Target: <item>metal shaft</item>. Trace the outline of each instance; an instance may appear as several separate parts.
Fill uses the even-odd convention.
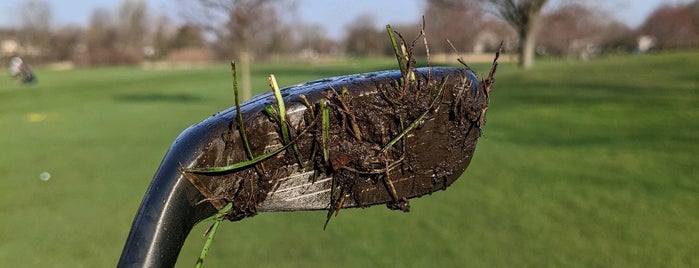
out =
[[[208,136],[206,133],[211,130],[211,126],[199,124],[190,128],[181,134],[173,144],[156,173],[137,213],[117,267],[173,267],[186,238],[193,226],[200,220],[214,214],[216,210],[207,202],[196,205],[203,197],[179,171],[181,166],[186,166],[194,161],[205,144]]]

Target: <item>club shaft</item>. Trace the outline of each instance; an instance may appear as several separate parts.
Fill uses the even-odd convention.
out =
[[[215,213],[214,208],[206,202],[197,204],[203,197],[179,171],[181,165],[187,165],[195,160],[198,150],[204,147],[207,128],[204,124],[189,128],[174,142],[155,175],[147,191],[134,220],[117,267],[174,267],[180,251],[192,227],[200,220]]]

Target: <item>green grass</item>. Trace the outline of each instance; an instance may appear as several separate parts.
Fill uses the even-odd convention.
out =
[[[208,267],[674,267],[699,267],[699,175],[696,157],[699,152],[699,52],[684,52],[652,55],[613,57],[586,62],[542,61],[531,71],[521,71],[510,65],[502,65],[497,76],[485,131],[467,174],[445,191],[411,201],[412,211],[406,214],[379,207],[341,211],[324,232],[325,211],[313,212],[263,214],[235,223],[223,222],[204,265]],[[234,104],[229,67],[223,64],[203,69],[146,71],[136,68],[106,68],[65,71],[37,70],[39,84],[26,87],[13,85],[6,77],[0,78],[0,210],[0,262],[6,267],[111,267],[116,264],[135,213],[152,176],[171,142],[184,128]],[[253,67],[253,87],[260,92],[268,91],[266,75],[274,72],[281,86],[327,76],[394,68],[392,59],[355,61],[331,65],[293,64],[263,64]],[[201,234],[208,225],[195,227],[182,252],[178,267],[193,267],[205,239]],[[40,172],[51,172],[50,181],[39,181]],[[487,65],[472,66],[482,74],[488,71]]]

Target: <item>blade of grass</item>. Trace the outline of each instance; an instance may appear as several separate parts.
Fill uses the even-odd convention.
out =
[[[315,117],[315,113],[314,112],[313,107],[308,100],[304,94],[300,94],[299,97],[302,101],[306,107],[308,111],[309,111],[312,118]]]
[[[399,46],[395,37],[394,32],[389,24],[387,24],[386,27],[389,37],[392,46],[404,81],[407,83],[407,81],[414,81],[416,78],[414,73],[410,65],[410,56],[404,40]],[[402,36],[398,35],[402,40]]]
[[[205,234],[207,237],[199,257],[195,265],[195,268],[199,268],[203,266],[203,262],[207,255],[212,243],[218,228],[219,228],[221,222],[225,219],[225,215],[232,209],[234,203],[228,203],[225,207],[220,210],[214,215],[208,218],[201,221],[202,222],[207,222],[213,220],[214,222],[210,228],[209,228]]]
[[[329,128],[330,123],[329,116],[329,111],[328,107],[325,103],[325,99],[321,99],[320,104],[322,124],[322,128],[321,139],[323,154],[323,158],[326,165],[329,165],[329,139],[330,141]]]
[[[292,141],[285,145],[273,151],[258,156],[246,161],[239,162],[229,165],[220,167],[198,168],[190,168],[184,169],[184,172],[200,174],[206,174],[226,172],[238,170],[250,167],[255,165],[273,156],[282,152],[290,147],[295,144],[300,139],[298,138]],[[316,124],[311,124],[299,134],[299,138],[300,137],[306,134],[309,129]]]
[[[231,67],[234,93],[236,112],[236,117],[238,125],[238,130],[240,134],[242,142],[243,142],[245,151],[249,160],[254,158],[252,153],[246,133],[244,126],[244,122],[243,117],[241,110],[239,98],[239,91],[237,77],[237,73],[235,61],[231,61]],[[263,174],[262,167],[256,167],[256,169],[259,174]]]
[[[272,106],[268,106],[264,108],[264,111],[269,117],[274,118],[278,118],[278,113]]]
[[[273,74],[270,74],[268,78],[270,86],[275,96],[275,97],[279,111],[278,115],[282,138],[283,143],[286,144],[290,142],[290,127],[286,119],[286,110],[283,98],[275,77]],[[298,150],[298,146],[294,144],[292,147],[295,157],[299,165],[299,167],[303,168],[303,164],[299,156]]]
[[[330,131],[329,133],[330,124],[329,109],[325,99],[321,99],[319,102],[321,113],[321,143],[323,154],[324,163],[327,167],[331,167],[329,156]],[[334,175],[332,179],[330,198],[330,206],[328,210],[327,217],[323,229],[325,229],[331,218],[333,213],[337,210],[335,207],[335,197],[337,190],[337,179]]]
[[[394,32],[391,27],[390,24],[387,24],[386,27],[387,32],[397,60],[401,73],[405,78],[406,76],[406,71],[407,73],[406,66],[403,56],[394,36]]]
[[[184,170],[185,172],[201,174],[214,173],[233,171],[249,167],[261,162],[287,149],[292,144],[290,143],[273,151],[265,154],[260,155],[249,160],[240,162],[226,166],[219,167],[201,168],[189,168]]]
[[[430,52],[428,44],[427,34],[425,30],[426,26],[425,19],[423,15],[422,18],[421,34],[423,38],[423,41],[426,54],[426,62],[428,70],[427,73],[427,80],[429,84],[431,80],[431,71],[432,69],[430,57]]]
[[[271,73],[268,78],[270,86],[273,92],[276,99],[279,111],[278,118],[279,116],[280,125],[283,126],[286,124],[286,111],[284,101],[277,83],[275,76]],[[284,143],[288,143],[290,138],[289,137],[289,130],[285,127],[281,127],[282,139]]]
[[[231,61],[231,70],[233,82],[234,96],[235,100],[236,114],[236,118],[238,123],[238,127],[242,141],[243,141],[246,153],[248,158],[252,158],[252,153],[248,141],[246,133],[244,130],[243,117],[241,111],[239,99],[239,90],[237,80],[237,73],[236,68],[235,61]]]

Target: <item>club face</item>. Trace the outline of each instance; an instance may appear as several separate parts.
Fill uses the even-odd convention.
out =
[[[480,135],[480,127],[473,127],[471,119],[454,119],[458,111],[453,111],[457,99],[463,102],[476,100],[478,85],[475,75],[469,70],[441,67],[415,69],[416,74],[425,81],[431,76],[432,89],[421,91],[422,105],[435,97],[436,86],[443,78],[446,89],[437,107],[431,107],[441,112],[426,111],[431,115],[419,121],[419,127],[404,136],[411,144],[398,143],[396,151],[403,151],[386,158],[386,165],[400,163],[399,167],[383,172],[378,168],[352,172],[359,162],[374,157],[376,147],[385,143],[408,125],[413,119],[402,120],[404,111],[385,112],[391,109],[396,110],[381,90],[382,85],[394,85],[401,77],[400,71],[387,71],[323,79],[282,89],[289,125],[298,133],[307,128],[314,128],[313,134],[298,135],[300,154],[289,150],[262,162],[266,173],[255,172],[253,168],[213,174],[190,174],[189,180],[215,207],[220,208],[227,202],[233,202],[239,214],[234,219],[240,219],[261,212],[315,210],[329,209],[338,203],[342,208],[361,207],[389,203],[420,196],[444,189],[459,177],[469,163],[475,148],[475,141]],[[207,126],[220,125],[209,132],[210,139],[197,160],[192,162],[190,167],[219,167],[246,160],[239,131],[235,126],[236,109],[229,109],[199,124]],[[262,111],[276,102],[271,94],[262,94],[243,104],[241,108],[247,134],[256,156],[284,146],[277,123]],[[319,100],[334,101],[332,145],[328,146],[331,162],[343,155],[350,155],[352,159],[336,170],[326,162],[318,161],[322,145],[318,142],[321,132],[318,106],[309,107],[300,99],[301,94],[312,104],[318,104]],[[344,132],[350,128],[349,112],[344,110],[351,110],[363,133],[380,137],[364,137],[377,143],[371,148],[365,146],[353,152],[350,143],[362,143]],[[339,190],[338,184],[350,177],[352,189]],[[347,104],[339,101],[340,91],[346,89]],[[370,163],[381,167],[385,163]],[[373,119],[383,116],[382,122]],[[295,159],[304,159],[300,165]],[[319,162],[326,167],[318,168]]]

